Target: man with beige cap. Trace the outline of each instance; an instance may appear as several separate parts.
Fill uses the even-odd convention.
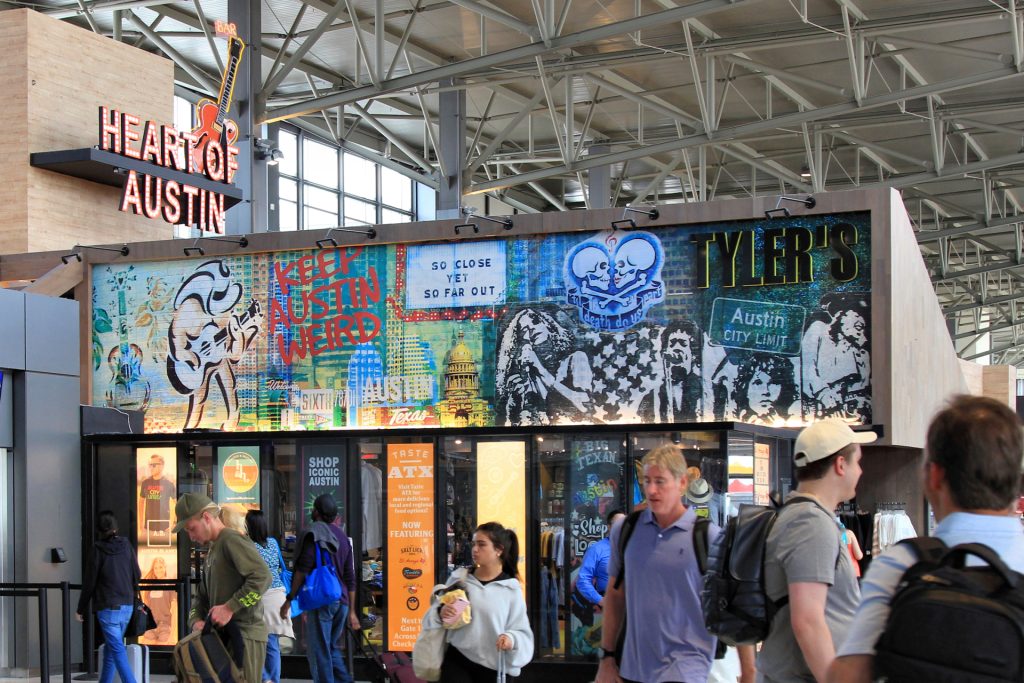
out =
[[[757,660],[758,683],[824,682],[828,668],[835,656],[835,648],[842,641],[851,622],[859,600],[859,589],[851,558],[844,545],[833,511],[839,504],[854,497],[861,472],[861,444],[874,442],[877,437],[873,432],[855,432],[845,423],[837,419],[826,419],[808,426],[798,436],[794,450],[795,475],[799,485],[779,513],[767,540],[765,558],[765,592],[779,607]]]
[[[194,543],[209,546],[204,563],[202,576],[189,616],[189,624],[193,631],[202,629],[207,619],[219,627],[233,621],[240,630],[244,646],[243,668],[247,682],[260,682],[266,654],[267,630],[259,604],[262,597],[271,585],[271,577],[267,566],[250,540],[236,531],[225,526],[219,515],[219,506],[201,493],[185,493],[177,502],[175,509],[178,522],[174,528],[175,533],[185,530]]]

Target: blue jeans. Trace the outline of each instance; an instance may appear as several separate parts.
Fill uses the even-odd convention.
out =
[[[280,683],[280,657],[281,657],[278,634],[270,633],[268,637],[265,662],[262,677],[264,681],[270,681],[274,683]]]
[[[338,602],[307,612],[306,623],[307,630],[306,637],[307,656],[310,666],[313,683],[353,683],[353,679],[345,665],[340,646],[340,642],[348,615],[348,605]]]
[[[99,683],[112,683],[115,669],[119,675],[122,683],[137,683],[128,661],[126,650],[123,640],[125,631],[134,611],[134,604],[129,604],[110,609],[98,610],[97,615],[105,641],[104,656]]]

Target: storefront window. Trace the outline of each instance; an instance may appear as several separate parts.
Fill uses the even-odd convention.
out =
[[[537,436],[536,441],[539,492],[538,510],[540,569],[539,614],[536,623],[538,656],[545,658],[593,659],[600,644],[601,630],[601,615],[587,594],[593,597],[594,591],[581,591],[576,584],[588,549],[606,537],[608,530],[605,520],[610,511],[625,508],[626,465],[626,442],[624,436],[579,437],[563,436]],[[599,591],[605,586],[596,585],[595,590]]]

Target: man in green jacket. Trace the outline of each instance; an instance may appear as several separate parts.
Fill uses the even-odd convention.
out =
[[[201,630],[208,618],[216,626],[223,626],[233,620],[241,632],[244,645],[244,672],[247,682],[261,681],[268,634],[259,603],[271,583],[271,574],[251,540],[224,525],[219,515],[219,506],[203,494],[187,493],[178,500],[175,509],[178,522],[174,529],[175,534],[184,529],[194,543],[209,546],[204,565],[203,574],[189,617],[191,630]]]

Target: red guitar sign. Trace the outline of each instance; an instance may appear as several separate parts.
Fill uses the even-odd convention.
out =
[[[195,140],[192,156],[194,165],[197,170],[206,170],[206,152],[211,140],[219,141],[223,153],[220,158],[220,164],[224,163],[227,145],[234,144],[238,138],[238,129],[234,121],[225,118],[230,108],[236,73],[245,46],[242,40],[232,35],[229,40],[228,60],[223,74],[217,103],[207,99],[200,100],[196,106],[197,126],[192,130]]]

